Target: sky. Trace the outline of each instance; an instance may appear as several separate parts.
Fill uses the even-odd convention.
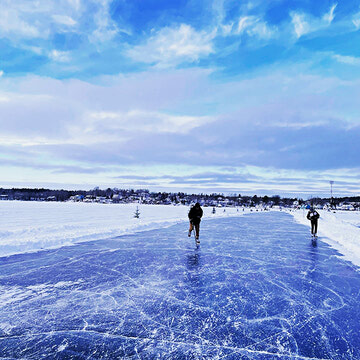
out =
[[[330,196],[330,180],[334,181],[333,196],[359,195],[360,173],[360,5],[358,1],[297,0],[35,0],[0,0],[0,187],[40,187],[74,189],[89,189],[93,187],[144,188],[156,191],[211,192],[309,197],[314,196]]]

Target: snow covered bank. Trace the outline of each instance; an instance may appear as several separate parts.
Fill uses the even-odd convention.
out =
[[[360,212],[336,211],[335,213],[326,211],[318,211],[320,215],[318,230],[318,234],[321,239],[322,240],[328,243],[344,255],[346,259],[354,263],[355,265],[360,266]],[[297,222],[309,226],[309,235],[310,233],[310,222],[306,217],[307,211],[300,210],[291,212]]]
[[[131,233],[138,231],[154,229],[165,226],[169,226],[181,222],[187,222],[188,206],[116,204],[41,202],[0,201],[0,256],[5,256],[13,254],[59,247],[73,244],[78,242],[113,237]],[[217,209],[216,214],[212,214],[212,208],[204,208],[204,219],[228,216],[237,216],[248,212],[238,211],[234,208],[226,208],[226,213],[222,208]],[[139,219],[133,218],[137,205],[141,213]],[[188,226],[184,226],[185,233]]]
[[[184,234],[187,230],[187,214],[190,207],[184,206],[158,205],[139,205],[140,219],[133,218],[137,204],[116,204],[41,202],[0,201],[0,256],[60,247],[84,241],[88,241],[118,236],[144,230],[149,230],[184,222]],[[319,236],[344,255],[355,264],[360,266],[360,212],[354,212],[338,211],[334,213],[320,210],[319,231]],[[212,207],[203,208],[204,212],[204,219],[217,218],[227,216],[240,216],[250,212],[247,208],[243,213],[242,209],[226,208],[226,212],[221,208],[216,209],[216,215],[212,214]],[[298,223],[304,224],[311,229],[304,210],[290,212]]]

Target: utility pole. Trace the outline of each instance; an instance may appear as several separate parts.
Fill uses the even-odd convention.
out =
[[[334,183],[334,181],[330,180],[332,181],[329,181],[331,189],[331,192],[330,205],[333,206],[333,192],[332,188]]]

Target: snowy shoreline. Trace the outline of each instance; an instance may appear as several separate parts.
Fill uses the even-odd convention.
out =
[[[0,201],[0,257],[23,253],[34,252],[47,249],[53,249],[82,242],[122,236],[146,230],[151,230],[169,226],[179,223],[184,223],[184,233],[187,233],[187,214],[190,207],[186,206],[128,204],[111,204],[60,202],[34,202],[12,201]],[[216,214],[212,214],[212,207],[204,207],[204,219],[211,219],[232,216],[240,216],[250,212],[247,208],[244,212],[233,208],[226,208],[225,213],[223,208],[216,208]],[[140,212],[140,219],[133,217],[138,205]]]
[[[187,221],[188,206],[155,205],[123,204],[115,204],[42,202],[0,201],[0,257],[23,253],[35,252],[47,249],[53,249],[71,245],[82,242],[117,237],[142,231],[158,229],[180,223],[184,223],[184,235],[187,231]],[[341,253],[344,257],[355,265],[360,266],[360,212],[336,211],[336,213],[320,210],[319,228],[318,233],[320,240],[326,242]],[[246,208],[245,210],[234,208],[216,208],[216,214],[212,214],[212,207],[204,207],[204,220],[217,219],[222,217],[239,216],[246,214],[257,214]],[[295,210],[289,211],[284,209],[286,213],[292,215],[295,221],[308,227],[310,236],[310,224],[306,217],[306,210]],[[139,219],[133,218],[137,205],[141,213]]]
[[[321,241],[323,241],[327,243],[337,250],[343,255],[345,259],[350,261],[357,266],[360,266],[360,212],[356,211],[342,211],[336,210],[335,212],[322,210],[318,210],[320,217],[318,225],[318,235]],[[309,227],[309,239],[310,237],[310,221],[306,218],[307,210],[298,210],[289,212],[294,218],[296,222],[305,225]]]

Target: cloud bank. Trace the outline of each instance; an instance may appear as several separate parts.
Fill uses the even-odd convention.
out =
[[[320,1],[311,5],[307,2],[276,1],[248,1],[214,0],[211,6],[202,1],[149,4],[135,1],[38,0],[35,7],[25,0],[15,1],[5,0],[0,5],[0,44],[4,50],[0,73],[0,164],[5,183],[53,183],[116,186],[142,185],[160,188],[180,188],[216,191],[302,193],[307,194],[326,193],[329,178],[341,184],[343,193],[356,193],[359,176],[358,156],[359,120],[358,96],[359,90],[359,54],[353,45],[358,39],[359,11],[352,0],[348,4]]]

